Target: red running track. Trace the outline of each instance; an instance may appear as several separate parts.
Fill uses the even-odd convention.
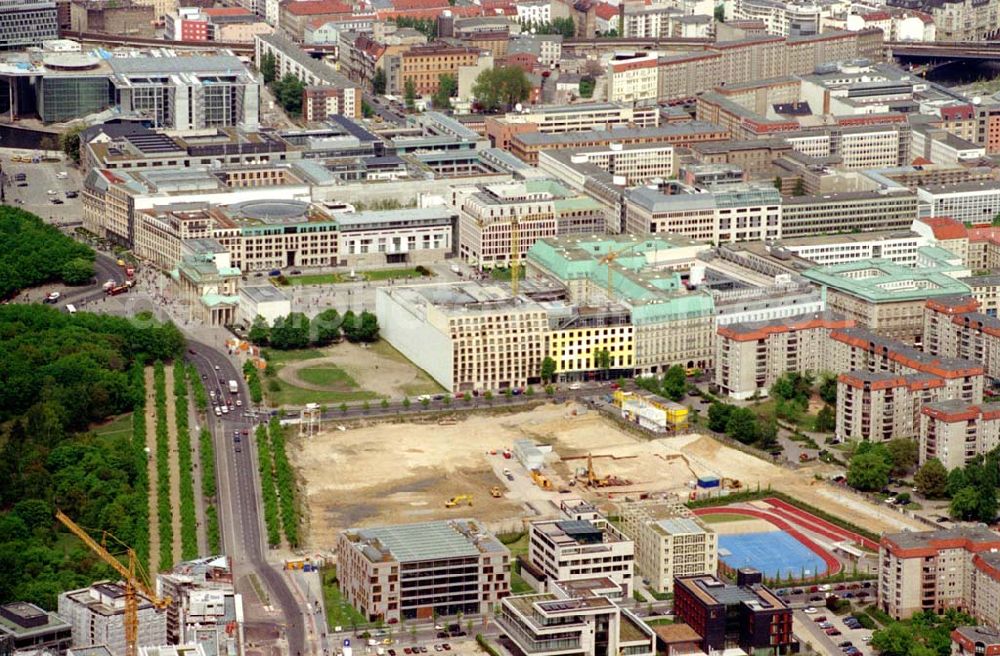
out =
[[[859,534],[847,530],[820,518],[777,498],[768,498],[763,500],[773,507],[781,510],[783,515],[789,515],[799,518],[791,520],[797,523],[819,527],[823,527],[828,531],[841,536],[841,540],[845,539],[876,551],[880,548],[878,543]],[[817,530],[819,534],[827,535],[827,533]]]
[[[827,567],[827,575],[835,575],[841,571],[842,565],[837,559],[789,523],[780,517],[760,510],[738,507],[707,507],[693,510],[695,515],[725,514],[741,514],[764,520],[770,523],[791,535],[823,560]]]

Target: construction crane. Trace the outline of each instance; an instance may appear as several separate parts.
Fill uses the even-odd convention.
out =
[[[149,599],[157,610],[162,610],[169,606],[173,600],[169,597],[160,597],[151,589],[146,574],[139,563],[134,550],[127,546],[128,565],[124,565],[101,544],[96,541],[82,528],[58,509],[55,517],[106,563],[112,567],[123,578],[125,585],[125,610],[124,621],[126,649],[125,656],[138,656],[138,601],[137,594],[141,594]]]
[[[519,221],[517,215],[511,217],[511,238],[510,267],[512,286],[512,296],[516,298],[519,290],[519,282],[521,262],[520,261],[520,244]]]
[[[642,244],[642,242],[637,242],[625,247],[614,251],[610,251],[598,260],[599,264],[604,264],[607,268],[607,293],[609,301],[614,301],[612,278],[612,273],[611,264],[621,255],[634,249]]]

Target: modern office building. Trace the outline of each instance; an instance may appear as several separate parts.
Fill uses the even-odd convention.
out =
[[[10,602],[0,606],[0,646],[5,643],[15,652],[28,652],[41,651],[58,654],[64,653],[72,644],[72,627],[54,613],[50,613],[33,604],[25,602]]]
[[[633,588],[634,543],[622,534],[593,508],[593,519],[572,519],[565,516],[561,519],[532,521],[529,525],[528,532],[529,537],[528,560],[536,576],[532,579],[541,591],[551,591],[553,582],[576,581],[597,578],[608,578],[620,587],[623,598],[631,597]]]
[[[549,592],[512,596],[502,599],[496,620],[507,637],[521,653],[543,656],[557,656],[568,653],[612,656],[616,654],[626,654],[630,656],[653,656],[656,652],[656,637],[652,629],[634,614],[619,603],[623,601],[618,584],[605,577],[553,582]]]
[[[919,187],[917,191],[918,200],[927,208],[922,215],[934,217],[948,217],[965,224],[990,224],[1000,211],[1000,181],[989,180],[952,184],[930,185]]]
[[[637,501],[623,503],[620,509],[621,529],[634,543],[636,565],[639,572],[656,593],[673,593],[675,577],[713,574],[718,568],[718,535],[697,518],[676,505],[659,502]]]
[[[438,615],[488,615],[494,605],[510,593],[510,551],[476,521],[466,518],[373,528],[352,528],[340,533],[337,542],[338,579],[345,598],[371,621],[380,620],[391,622],[432,619]]]
[[[0,49],[23,48],[29,46],[37,46],[46,40],[58,38],[58,32],[56,3],[52,0],[10,0],[0,10]]]
[[[57,614],[72,627],[73,645],[78,647],[105,645],[113,656],[126,656],[125,631],[125,589],[120,583],[100,582],[86,588],[64,592],[59,594]],[[141,646],[157,646],[167,644],[166,626],[167,627],[166,613],[156,609],[149,600],[138,594],[138,626],[137,645]]]
[[[1000,535],[983,526],[969,525],[940,530],[887,534],[882,537],[879,551],[878,606],[895,619],[907,619],[917,612],[928,611],[938,614],[950,609],[962,610],[994,629],[1000,628],[997,612],[1000,587]]]
[[[677,577],[674,586],[674,612],[677,620],[685,623],[695,630],[701,638],[699,646],[704,653],[710,653],[737,646],[746,653],[761,653],[782,654],[793,653],[797,645],[792,633],[792,609],[779,597],[762,584],[762,575],[759,571],[747,568],[738,571],[736,584],[725,583],[712,575]]]
[[[664,189],[649,186],[634,188],[625,194],[625,231],[634,234],[651,234],[668,233],[684,235],[695,240],[714,243],[779,239],[782,235],[782,198],[772,185],[732,186],[699,193],[692,189],[673,184]]]
[[[839,232],[907,230],[918,215],[917,195],[903,187],[887,189],[880,190],[783,197],[781,205],[781,233],[783,237],[802,237]]]

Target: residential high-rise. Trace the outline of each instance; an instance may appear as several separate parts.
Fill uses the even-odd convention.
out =
[[[673,593],[675,577],[714,573],[718,566],[718,535],[696,517],[682,512],[680,508],[666,504],[646,502],[624,503],[621,508],[622,531],[634,541],[636,564],[643,577],[648,580],[651,588],[658,593]]]

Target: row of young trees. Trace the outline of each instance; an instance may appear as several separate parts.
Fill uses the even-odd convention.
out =
[[[188,401],[188,366],[181,361],[174,365],[174,397],[177,433],[180,507],[181,533],[181,559],[190,560],[198,557],[197,522],[193,473],[192,444],[189,428]]]
[[[263,400],[263,394],[261,380],[256,366],[253,362],[248,360],[243,367],[243,373],[248,385],[251,403],[260,404]]]
[[[254,432],[257,445],[259,468],[262,492],[261,497],[264,510],[265,526],[268,544],[271,548],[279,546],[281,542],[281,527],[278,507],[278,503],[273,476],[273,466],[267,426],[261,423]]]
[[[167,400],[165,374],[165,368],[162,361],[157,361],[154,366],[154,393],[156,417],[155,435],[156,439],[157,503],[159,549],[157,571],[174,566],[172,514],[172,507],[170,499],[169,452],[169,440],[166,404]]]
[[[301,349],[311,346],[325,346],[339,340],[342,336],[351,342],[374,342],[378,340],[379,330],[377,319],[373,313],[364,310],[359,316],[349,310],[342,316],[333,308],[320,313],[311,320],[305,314],[295,312],[283,317],[276,318],[270,327],[262,316],[255,319],[248,334],[249,342],[259,346],[268,346],[281,350]]]
[[[141,564],[147,572],[151,571],[149,529],[149,497],[148,455],[146,451],[146,396],[144,368],[141,363],[135,363],[130,370],[130,377],[136,393],[136,399],[132,413],[131,456],[136,477],[135,486],[136,502],[133,507],[137,514],[136,522],[147,528],[136,533],[132,545]]]
[[[44,223],[38,216],[20,209],[8,206],[0,206],[0,298],[8,298],[25,288],[60,280],[69,285],[88,284],[94,276],[94,250],[62,233],[55,227]]]
[[[206,428],[202,428],[199,435],[199,454],[201,473],[201,491],[205,513],[206,533],[209,552],[213,554],[221,553],[221,538],[219,530],[218,516],[215,504],[216,498],[216,472],[214,443],[211,432]],[[196,408],[201,412],[208,412],[208,398],[203,384],[194,365],[188,364],[188,375],[193,392]]]
[[[286,540],[292,549],[299,547],[298,521],[298,507],[296,502],[294,473],[287,456],[283,429],[278,418],[274,417],[270,420],[269,430],[273,455],[274,475],[274,480],[277,490],[282,527]]]

